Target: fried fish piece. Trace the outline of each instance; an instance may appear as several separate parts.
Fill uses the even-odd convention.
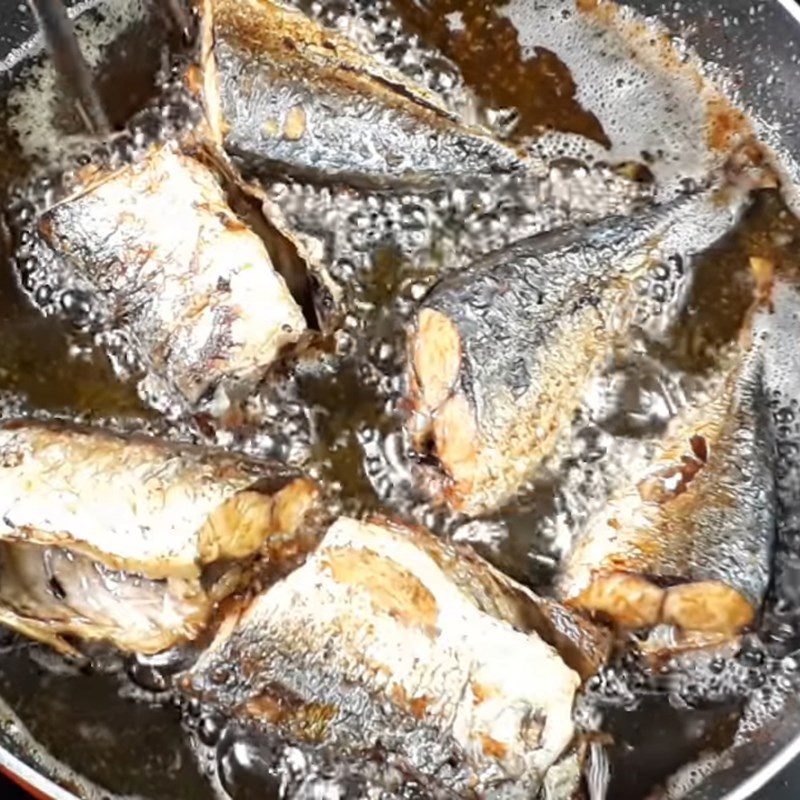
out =
[[[409,433],[413,446],[427,465],[420,470],[431,494],[462,513],[474,515],[493,511],[513,498],[553,449],[558,435],[568,424],[581,399],[590,376],[635,324],[655,336],[670,307],[680,305],[694,256],[730,230],[744,203],[744,195],[732,196],[727,204],[714,192],[703,192],[629,218],[612,218],[591,228],[549,233],[526,240],[486,258],[467,270],[444,278],[423,301],[409,335]]]
[[[381,520],[362,522],[342,517],[332,525],[311,557],[299,568],[255,598],[250,606],[224,622],[214,642],[184,679],[184,691],[241,719],[280,731],[290,739],[332,746],[344,760],[382,749],[413,774],[442,781],[444,789],[482,793],[512,781],[530,797],[573,739],[572,703],[581,678],[537,631],[550,606],[479,559],[442,543],[428,532]]]
[[[61,273],[65,283],[92,297],[102,327],[121,330],[142,366],[188,402],[194,404],[223,381],[258,379],[286,345],[297,342],[306,328],[304,317],[272,263],[262,240],[231,211],[216,175],[177,141],[155,143],[130,162],[116,167],[92,164],[81,169],[68,193],[41,213],[20,257]]]
[[[318,490],[313,482],[282,466],[142,437],[125,437],[82,427],[19,420],[2,424],[0,433],[0,619],[8,625],[62,649],[68,648],[61,636],[108,641],[123,649],[151,653],[198,635],[207,622],[215,602],[239,586],[252,559],[257,555],[288,560],[313,544],[313,535],[305,534],[304,523],[317,502]]]
[[[145,653],[159,652],[182,640],[192,640],[202,631],[212,610],[215,597],[191,582],[179,579],[151,580],[132,573],[109,569],[99,562],[64,548],[19,542],[11,543],[4,541],[0,544],[0,622],[32,638],[46,642],[65,652],[73,651],[61,637],[67,635],[91,641],[100,640],[110,642],[123,650]]]
[[[361,39],[333,30],[282,0],[202,0],[200,58],[186,70],[185,83],[202,104],[220,162],[232,162],[242,191],[261,204],[262,215],[302,269],[291,266],[281,274],[301,273],[294,296],[306,295],[305,308],[314,308],[317,326],[327,334],[336,328],[350,308],[349,290],[331,268],[338,260],[350,261],[345,241],[362,237],[352,226],[352,217],[371,212],[406,192],[424,194],[433,208],[451,207],[439,226],[430,221],[432,239],[442,243],[423,258],[451,265],[465,258],[460,235],[451,246],[447,219],[451,213],[463,222],[464,208],[478,228],[487,193],[500,190],[498,181],[507,183],[498,207],[513,208],[518,225],[509,224],[508,238],[516,240],[547,219],[563,218],[562,208],[570,199],[570,218],[600,217],[602,208],[635,207],[651,197],[646,171],[629,164],[578,170],[564,182],[548,159],[510,147],[474,122],[469,102],[457,112],[445,99],[365,50]],[[379,233],[372,221],[369,232],[391,251],[420,250],[419,230],[406,236],[402,229]],[[280,199],[269,190],[288,176],[300,180],[311,197],[308,203],[298,196],[299,185]],[[604,198],[592,203],[588,195],[602,181]],[[330,210],[320,207],[330,199]]]
[[[711,657],[732,658],[740,650],[742,643],[742,636],[733,636],[728,632],[685,630],[674,625],[658,625],[648,630],[647,636],[638,643],[637,650],[644,657],[645,662],[650,669],[657,671],[674,659],[679,658],[691,664],[693,660],[702,661]]]
[[[557,593],[569,605],[607,617],[623,628],[648,628],[662,623],[675,626],[680,632],[731,637],[754,623],[769,582],[775,523],[773,452],[767,403],[762,389],[756,352],[742,352],[727,376],[712,396],[677,417],[650,462],[647,473],[619,491],[578,536],[577,542],[565,561]]]
[[[274,0],[205,0],[202,4],[203,42],[201,77],[190,71],[188,84],[196,89],[202,87],[208,118],[219,140],[246,170],[258,173],[270,168],[307,179],[342,180],[352,185],[379,186],[415,185],[519,169],[524,159],[477,126],[460,121],[434,92],[410,80],[402,73],[368,55],[346,36],[324,27],[297,10]]]
[[[769,402],[776,453],[774,469],[778,512],[776,545],[770,601],[783,603],[785,598],[789,598],[789,606],[794,608],[798,594],[798,561],[796,555],[795,537],[800,521],[800,430],[797,402],[800,397],[800,350],[797,346],[800,336],[800,284],[797,273],[792,274],[780,264],[767,301],[754,316],[752,340],[762,348],[764,355],[764,382]],[[782,624],[784,617],[776,612],[773,617]]]

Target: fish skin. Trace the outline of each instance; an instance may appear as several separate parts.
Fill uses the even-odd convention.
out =
[[[284,467],[142,437],[125,437],[69,424],[20,421],[0,424],[0,558],[4,577],[0,597],[4,620],[26,633],[51,639],[60,632],[87,638],[108,638],[121,648],[150,652],[178,639],[194,637],[206,622],[214,602],[237,587],[244,573],[239,569],[257,556],[279,560],[313,545],[313,535],[306,541],[305,525],[317,502],[318,490],[313,482]],[[90,597],[67,597],[67,604],[35,584],[7,595],[8,585],[63,574],[62,589],[108,586],[110,582],[126,583],[125,591],[142,604],[162,602],[161,609],[132,614],[111,593],[102,608],[93,608]],[[84,610],[71,616],[69,608]]]
[[[668,307],[679,307],[688,288],[693,254],[705,249],[731,229],[744,204],[745,195],[730,196],[725,202],[714,191],[703,191],[629,218],[611,218],[587,229],[559,231],[531,238],[484,259],[466,271],[445,278],[425,297],[409,335],[409,415],[407,429],[413,446],[420,455],[434,454],[438,465],[419,469],[431,495],[470,516],[494,511],[513,499],[552,451],[559,434],[568,425],[592,374],[634,327],[655,340],[663,334],[663,321],[653,297],[657,288],[669,296]],[[666,283],[657,274],[657,267],[669,271]]]
[[[261,203],[263,216],[305,267],[301,279],[321,331],[328,335],[339,327],[352,301],[332,273],[331,243],[345,237],[350,224],[347,203],[372,203],[375,191],[385,196],[411,192],[432,196],[468,191],[477,209],[483,206],[482,195],[493,190],[502,176],[514,181],[515,204],[521,216],[544,194],[543,205],[563,205],[565,193],[580,197],[577,206],[586,201],[578,178],[569,188],[552,178],[551,165],[542,158],[512,148],[472,121],[477,111],[472,103],[459,104],[460,112],[446,99],[365,50],[353,37],[323,25],[289,4],[267,0],[200,0],[201,44],[199,55],[186,71],[184,83],[205,110],[207,135],[219,161],[229,163],[242,190]],[[310,191],[334,191],[334,210],[322,223],[309,225],[309,209],[302,210],[299,221],[267,189],[273,182],[287,176],[305,184]],[[639,205],[652,194],[644,182],[623,176],[625,164],[607,170],[617,177],[614,190],[624,193],[623,205]],[[576,210],[575,216],[600,216],[595,202],[588,211]],[[425,261],[439,261],[440,254],[427,253]],[[463,254],[449,253],[454,262],[464,258]],[[525,234],[508,232],[512,240]]]
[[[345,760],[373,750],[377,742],[412,774],[437,779],[445,790],[502,796],[533,796],[549,768],[561,757],[573,738],[572,703],[581,679],[532,629],[517,623],[526,616],[522,606],[535,606],[538,599],[474,556],[469,560],[422,529],[412,529],[382,520],[364,523],[342,517],[333,524],[304,565],[254,599],[242,613],[225,621],[212,645],[181,682],[185,692],[241,719],[298,740],[333,746]],[[454,752],[459,766],[441,767]],[[309,728],[308,719],[325,720]]]
[[[281,503],[293,497],[302,504],[316,500],[317,490],[312,481],[279,464],[248,459],[188,445],[176,445],[145,437],[126,437],[75,425],[21,420],[0,424],[0,540],[20,540],[60,545],[95,558],[110,568],[132,570],[148,578],[197,578],[205,565],[223,558],[243,558],[255,553],[286,519],[292,527],[296,521]]]
[[[776,514],[775,505],[773,446],[758,348],[740,352],[714,394],[700,406],[691,407],[674,419],[644,474],[612,496],[605,509],[588,523],[566,560],[558,584],[558,596],[569,605],[607,616],[622,627],[650,627],[660,624],[674,625],[682,632],[732,637],[754,623],[769,583]]]
[[[478,175],[517,170],[525,160],[479,127],[461,122],[434,92],[413,82],[397,70],[372,58],[345,36],[325,28],[298,11],[272,0],[206,0],[201,6],[204,24],[202,66],[202,84],[211,128],[227,150],[248,171],[276,170],[306,179],[341,180],[349,184],[377,187],[422,185]]]
[[[153,145],[132,162],[117,168],[90,165],[80,172],[74,189],[41,214],[36,228],[35,259],[42,263],[56,262],[93,296],[100,298],[102,326],[121,330],[147,371],[164,381],[173,393],[193,405],[222,383],[259,379],[285,346],[297,342],[307,327],[301,311],[290,295],[282,277],[278,275],[261,240],[233,214],[214,173],[174,142]]]
[[[32,544],[2,542],[0,546],[0,621],[26,635],[48,644],[62,652],[74,655],[78,652],[61,637],[76,637],[83,640],[111,642],[121,650],[150,654],[162,651],[180,642],[195,639],[204,628],[212,611],[215,597],[190,582],[177,580],[152,580],[108,569],[88,557],[57,547]]]
[[[574,613],[557,602],[534,594],[530,589],[516,582],[488,563],[469,546],[457,543],[445,543],[424,528],[398,524],[387,518],[375,517],[373,523],[409,539],[421,551],[427,554],[445,574],[448,580],[464,594],[480,612],[508,622],[521,631],[534,632],[548,644],[557,650],[567,665],[585,679],[593,675],[608,659],[612,646],[611,636],[605,628],[596,626],[581,615]]]
[[[767,302],[753,316],[753,343],[763,351],[764,382],[772,416],[771,424],[776,446],[776,493],[778,508],[777,552],[781,556],[774,559],[774,577],[770,600],[778,598],[782,604],[789,598],[789,608],[798,608],[798,590],[795,533],[800,525],[800,431],[797,402],[800,397],[800,349],[796,346],[800,336],[800,282],[797,274],[784,274],[780,268]]]
[[[793,346],[800,327],[800,281],[797,276],[777,275],[765,300],[753,315],[752,340],[763,351],[764,381],[769,391],[786,401],[800,396],[800,350]]]

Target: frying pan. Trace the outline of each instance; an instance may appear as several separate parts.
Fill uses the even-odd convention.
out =
[[[654,0],[627,0],[626,4],[647,15],[657,16],[669,29],[679,33],[706,63],[720,66],[735,83],[740,100],[761,120],[759,134],[771,147],[789,154],[800,154],[800,75],[800,8],[791,0],[683,0],[677,2]],[[745,800],[754,794],[800,754],[800,698],[791,698],[781,716],[726,754],[713,772],[705,777],[686,796],[687,800]],[[8,704],[0,698],[0,769],[37,797],[70,800],[77,798],[108,797],[107,793],[54,758],[34,740]],[[42,47],[32,13],[20,0],[0,0],[0,64],[16,61],[21,47]],[[790,159],[786,166],[796,185],[800,185],[800,171]]]

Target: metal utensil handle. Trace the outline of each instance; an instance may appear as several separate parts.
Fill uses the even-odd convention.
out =
[[[69,88],[75,95],[79,110],[88,129],[93,133],[107,133],[110,129],[109,123],[94,86],[92,74],[81,52],[71,21],[61,0],[28,0],[37,18],[57,70],[64,78]]]

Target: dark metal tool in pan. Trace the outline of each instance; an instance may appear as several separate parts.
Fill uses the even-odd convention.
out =
[[[83,57],[70,19],[62,0],[30,0],[54,63],[64,81],[66,88],[74,94],[78,109],[89,131],[93,133],[105,133],[109,131],[109,123],[95,88],[92,73]]]
[[[800,39],[800,11],[788,0],[772,0],[751,10],[751,3],[738,0],[695,0],[674,5],[652,0],[629,2],[636,10],[661,17],[669,26],[694,30],[691,43],[702,55],[742,74],[741,98],[766,120],[779,127],[782,146],[800,152],[800,132],[796,111],[800,102],[795,57]],[[743,800],[754,797],[761,787],[800,754],[800,708],[790,702],[781,717],[770,722],[763,735],[739,750],[731,763],[702,782],[690,795],[691,800]],[[51,759],[28,735],[11,710],[2,703],[0,713],[0,768],[36,796],[67,800],[91,795],[91,786]],[[53,52],[67,54],[61,71],[71,78],[88,127],[99,132],[108,125],[92,85],[92,79],[63,21],[68,18],[58,0],[37,0],[34,4],[50,41],[57,43]],[[30,35],[29,21],[20,15],[15,0],[0,0],[0,60]],[[735,36],[722,21],[728,15],[739,16]]]

